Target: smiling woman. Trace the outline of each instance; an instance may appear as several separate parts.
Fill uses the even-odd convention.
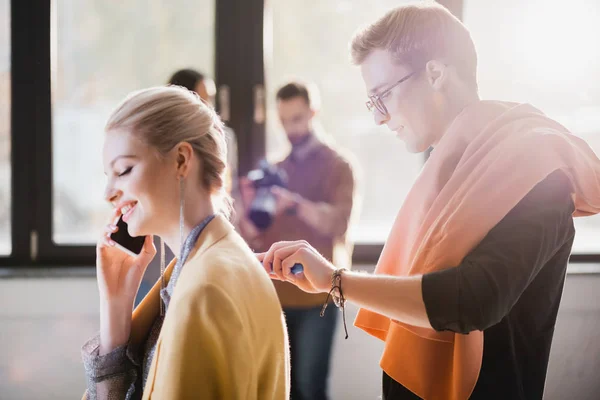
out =
[[[129,233],[135,236],[157,234],[168,241],[172,250],[177,251],[180,246],[180,238],[168,229],[170,221],[178,221],[180,209],[180,194],[184,194],[183,201],[199,205],[192,210],[221,210],[227,214],[229,196],[224,192],[222,173],[225,168],[223,161],[225,155],[224,138],[218,117],[205,105],[205,113],[198,113],[199,99],[185,90],[177,88],[156,88],[132,94],[113,114],[107,123],[103,157],[108,179],[104,198],[121,212],[129,227]],[[185,190],[181,187],[180,174],[173,166],[180,164],[184,158],[190,158],[188,169],[191,181],[201,185],[187,183]],[[196,153],[199,158],[190,156]]]
[[[222,124],[215,111],[186,89],[174,86],[152,88],[132,93],[115,110],[107,122],[103,156],[107,180],[105,199],[115,207],[103,234],[98,240],[96,266],[100,299],[100,335],[87,342],[82,349],[88,382],[88,399],[148,397],[147,384],[156,398],[183,398],[192,394],[204,398],[285,398],[288,391],[287,347],[282,312],[273,287],[253,253],[227,220],[229,209],[229,197],[225,190],[226,144]],[[161,252],[164,256],[163,239],[178,257],[166,268],[162,264],[160,280],[131,316],[135,297],[145,270],[156,253],[151,235],[161,236]],[[125,251],[114,235],[124,226],[115,222],[121,217],[131,236],[146,238],[139,252]],[[146,350],[141,354],[130,352],[129,347]],[[260,319],[260,326],[247,323]],[[237,363],[238,356],[246,362]]]

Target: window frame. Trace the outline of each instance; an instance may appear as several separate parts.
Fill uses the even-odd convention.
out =
[[[10,5],[11,91],[11,232],[12,254],[0,256],[0,268],[29,268],[38,269],[51,267],[89,267],[95,265],[95,245],[58,245],[52,240],[53,224],[52,116],[51,76],[51,0],[12,0]],[[254,119],[255,98],[258,89],[264,86],[263,43],[263,17],[264,2],[260,0],[215,0],[215,48],[226,48],[236,50],[216,52],[215,63],[215,78],[218,88],[226,84],[232,92],[228,124],[236,132],[239,143],[240,174],[247,172],[264,153],[265,137],[264,121],[258,124]]]
[[[51,74],[51,0],[14,0],[10,2],[11,96],[11,229],[12,251],[9,256],[0,256],[0,268],[18,269],[24,267],[37,269],[52,267],[91,267],[95,265],[95,245],[58,245],[52,241],[53,223],[52,123]],[[228,125],[235,131],[238,140],[240,176],[246,174],[266,153],[265,119],[256,118],[261,112],[266,118],[264,48],[265,0],[215,0],[215,79],[218,88],[228,86],[230,95]],[[369,244],[355,243],[353,261],[357,264],[376,264],[383,247],[383,243]],[[571,255],[571,262],[588,263],[600,263],[600,253],[578,254]],[[460,18],[463,14],[464,0],[438,0]],[[217,110],[223,108],[218,95]]]

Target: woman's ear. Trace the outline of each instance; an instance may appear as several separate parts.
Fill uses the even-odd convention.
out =
[[[178,175],[182,177],[186,177],[189,172],[192,158],[193,154],[193,149],[191,145],[186,142],[182,142],[177,146],[176,151],[177,151],[176,156],[176,164],[178,172]]]

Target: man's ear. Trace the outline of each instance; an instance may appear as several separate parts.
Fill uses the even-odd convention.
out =
[[[427,81],[431,86],[434,90],[439,91],[445,86],[448,79],[449,74],[449,70],[448,65],[437,60],[431,60],[425,65],[425,70]]]

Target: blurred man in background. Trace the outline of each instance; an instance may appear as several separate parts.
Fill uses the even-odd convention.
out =
[[[240,232],[255,251],[266,251],[275,241],[304,240],[314,243],[319,252],[329,260],[349,267],[351,262],[352,245],[348,239],[347,234],[355,203],[355,179],[350,162],[330,143],[325,143],[315,132],[313,121],[316,113],[309,91],[305,85],[293,82],[282,87],[277,93],[277,109],[281,122],[291,146],[291,152],[272,168],[286,180],[284,187],[276,185],[269,188],[276,201],[274,216],[268,227],[249,219],[251,207],[262,207],[256,204],[256,185],[247,178],[240,178],[242,196],[245,212],[240,218]],[[291,400],[319,400],[327,398],[327,381],[332,343],[337,317],[337,312],[327,312],[322,319],[319,314],[328,295],[314,295],[305,293],[287,282],[274,282],[277,291],[286,316],[291,349],[292,376]]]

